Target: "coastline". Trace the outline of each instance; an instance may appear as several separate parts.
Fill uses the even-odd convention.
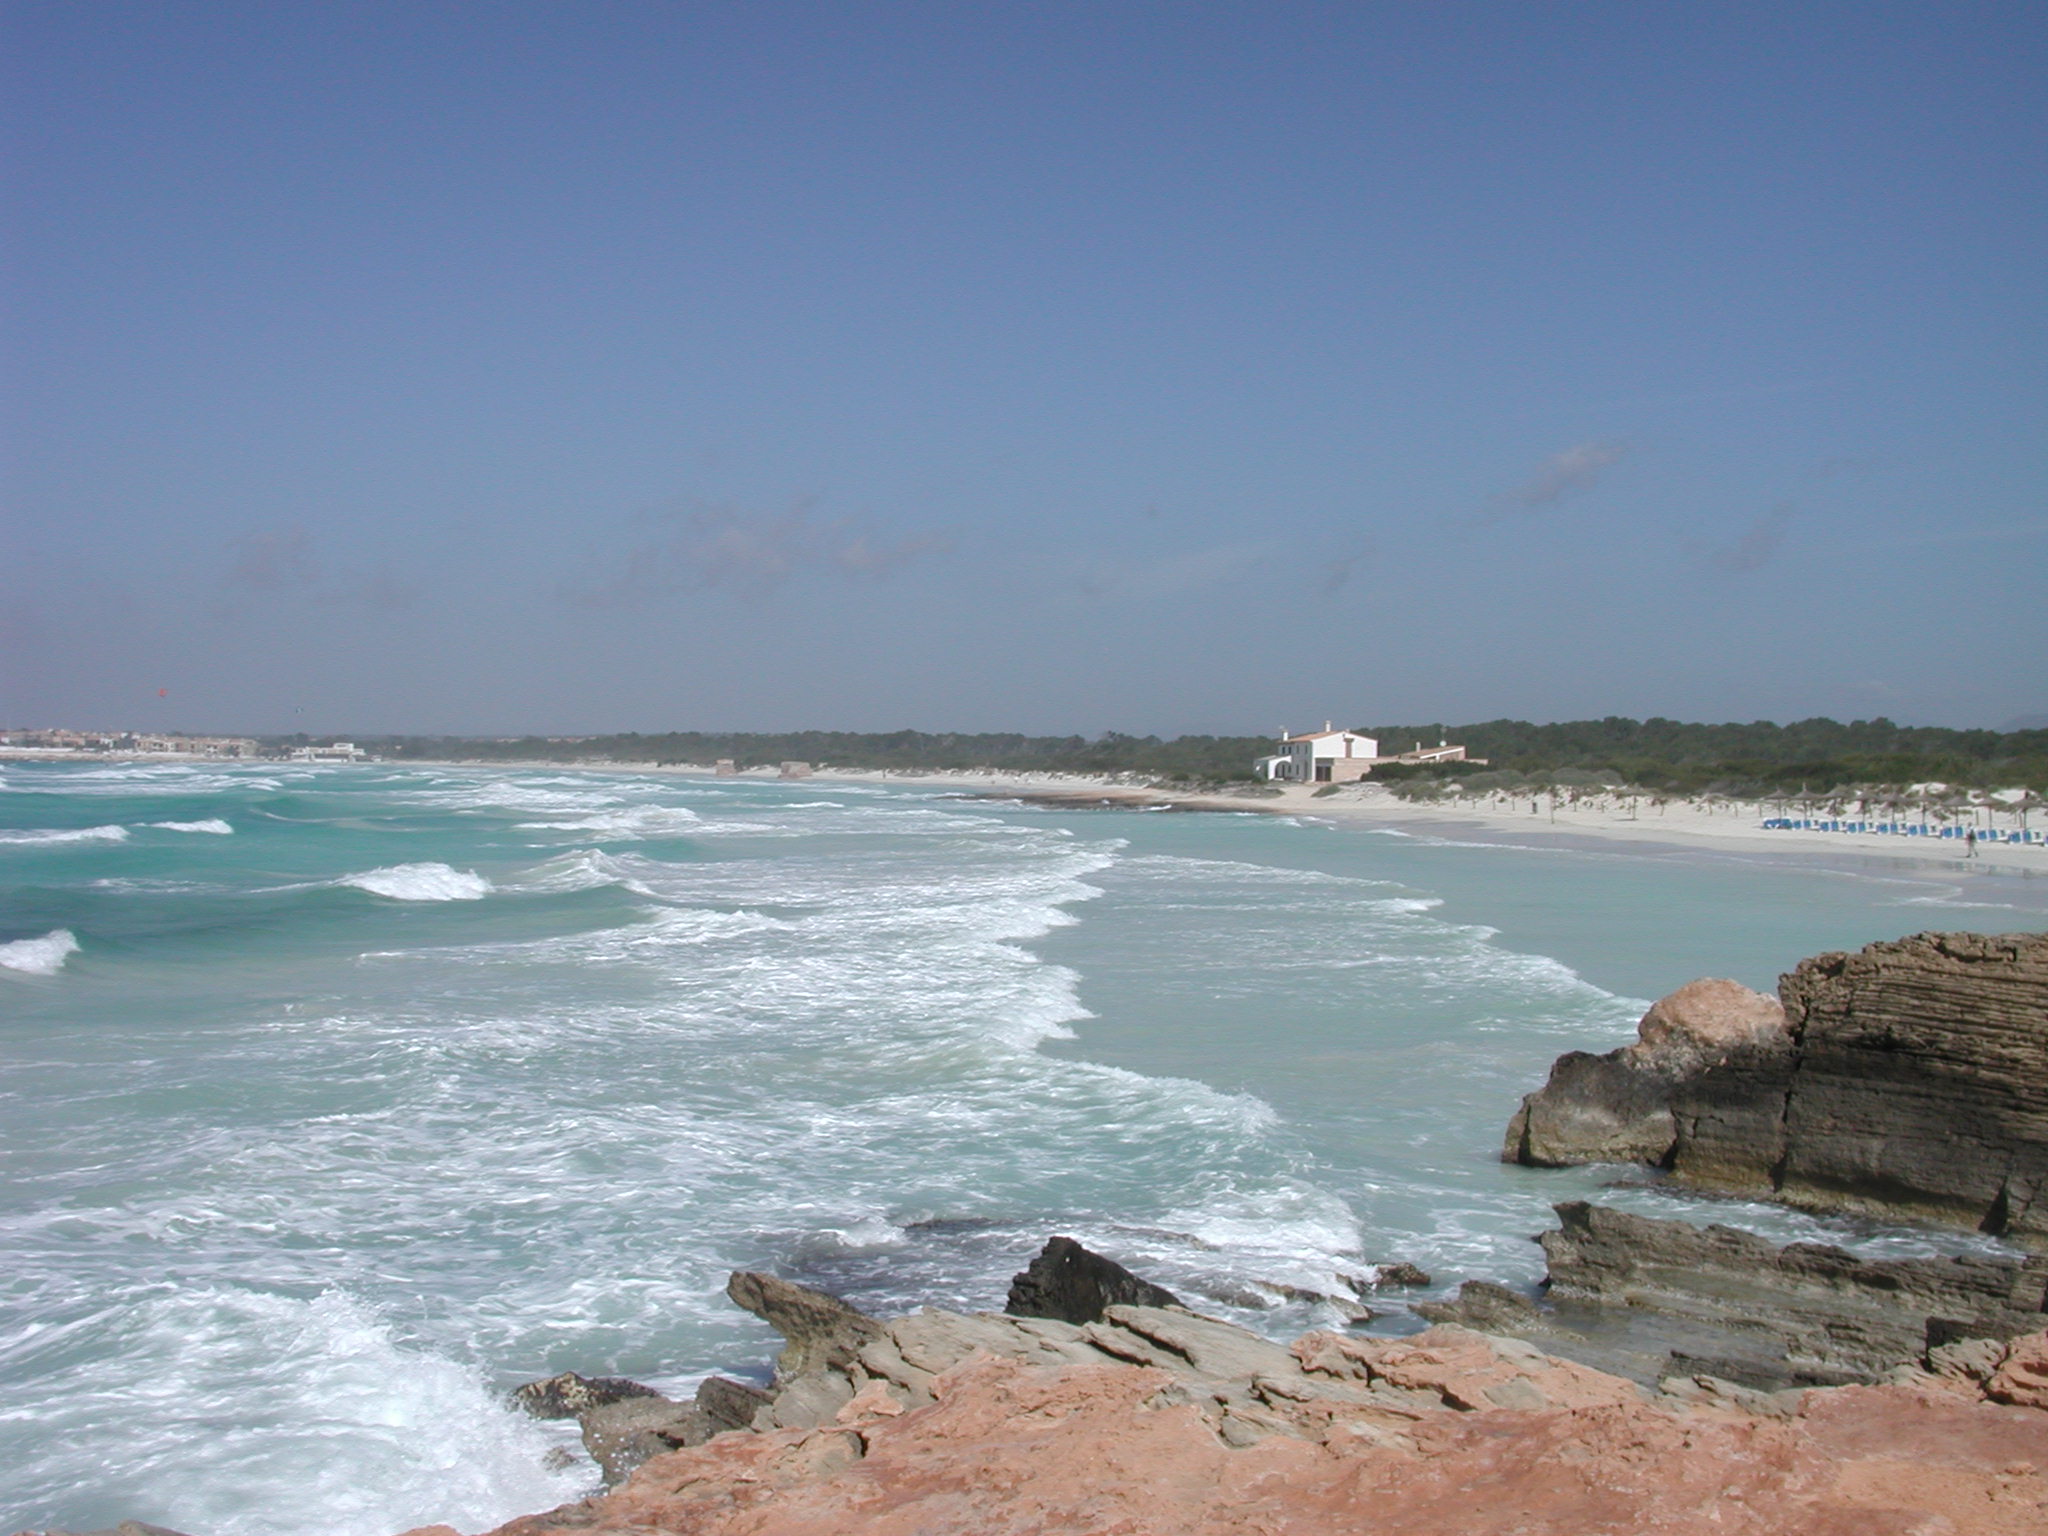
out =
[[[1054,807],[1152,809],[1285,815],[1320,819],[1341,825],[1451,836],[1477,833],[1559,847],[1604,841],[1696,851],[1789,856],[1804,862],[1851,859],[1958,874],[1998,871],[2048,877],[2048,845],[1982,844],[1972,858],[1961,841],[1763,828],[1768,810],[1759,802],[1722,802],[1710,811],[1682,801],[1657,810],[1598,801],[1529,811],[1527,798],[1497,795],[1475,804],[1411,803],[1376,785],[1345,786],[1335,795],[1321,795],[1307,785],[1274,786],[1276,794],[1191,793],[1100,778],[954,773],[910,774],[898,772],[819,770],[812,776],[819,781],[886,782],[949,788]]]
[[[1398,799],[1386,786],[1364,782],[1321,794],[1329,786],[1273,785],[1244,793],[1175,790],[1108,776],[1015,773],[1004,771],[815,768],[801,779],[787,780],[765,766],[730,776],[745,782],[876,784],[959,792],[963,795],[1067,809],[1126,808],[1307,817],[1349,827],[1563,848],[1613,843],[1681,851],[1768,856],[1816,865],[1880,866],[1895,872],[2048,876],[2048,845],[1979,844],[1973,857],[1962,840],[1763,828],[1771,809],[1756,801],[1670,802],[1659,808],[1613,796],[1584,796],[1575,803],[1552,804],[1526,795],[1495,793],[1474,801],[1418,803]],[[416,767],[638,774],[714,778],[713,765],[622,761],[406,759],[389,761]],[[35,762],[69,761],[263,766],[257,762],[131,753],[51,754],[0,749],[0,761]]]

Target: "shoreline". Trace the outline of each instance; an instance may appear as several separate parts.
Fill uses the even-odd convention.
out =
[[[1508,837],[1520,846],[1583,848],[1605,844],[1780,858],[1807,864],[1881,865],[1897,872],[2048,877],[2048,844],[1980,844],[1972,857],[1963,840],[1763,828],[1768,807],[1757,801],[1721,801],[1710,810],[1693,801],[1671,801],[1660,809],[1601,795],[1555,806],[1502,792],[1475,803],[1416,803],[1399,799],[1385,786],[1364,782],[1320,795],[1329,786],[1279,785],[1251,793],[1178,791],[1113,777],[991,770],[815,769],[801,778],[787,779],[765,766],[728,776],[742,782],[874,784],[959,792],[969,797],[1013,801],[1055,809],[1139,809],[1309,817],[1342,826],[1422,835]],[[371,766],[646,774],[717,779],[713,765],[645,762],[540,760],[521,761],[403,758],[349,766]],[[201,764],[254,767],[294,765],[251,760],[177,757],[163,754],[66,754],[64,761]],[[0,749],[0,761],[52,762],[51,755]]]

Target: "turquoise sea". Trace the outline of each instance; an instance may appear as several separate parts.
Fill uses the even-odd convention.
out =
[[[548,1462],[569,1432],[505,1412],[501,1389],[561,1369],[629,1375],[681,1393],[710,1370],[760,1374],[775,1341],[722,1297],[729,1269],[770,1268],[878,1309],[999,1307],[1009,1277],[1051,1233],[1075,1235],[1211,1310],[1281,1336],[1336,1317],[1281,1287],[1328,1293],[1398,1258],[1438,1276],[1534,1282],[1550,1203],[1594,1191],[1651,1213],[1719,1219],[1905,1254],[1987,1240],[1830,1222],[1682,1196],[1615,1169],[1536,1173],[1496,1161],[1503,1123],[1560,1050],[1620,1044],[1649,999],[1701,974],[1764,986],[1804,955],[1929,928],[2048,928],[2048,879],[1846,859],[1831,867],[1623,845],[1395,833],[1279,816],[1056,811],[912,786],[401,766],[3,765],[0,780],[0,1527],[96,1527],[128,1516],[210,1536],[382,1536],[438,1520],[471,1531],[587,1492],[588,1468]]]

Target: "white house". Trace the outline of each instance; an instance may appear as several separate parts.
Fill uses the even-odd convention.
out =
[[[1351,782],[1366,777],[1378,755],[1377,740],[1353,731],[1334,729],[1327,721],[1323,730],[1295,735],[1282,733],[1280,753],[1260,759],[1256,771],[1269,780],[1328,783]]]

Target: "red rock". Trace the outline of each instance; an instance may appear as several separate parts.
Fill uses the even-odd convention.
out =
[[[833,1426],[735,1435],[654,1457],[614,1494],[505,1526],[495,1536],[1240,1536],[1593,1536],[2041,1536],[2048,1526],[2048,1415],[2016,1399],[2047,1385],[2048,1335],[2030,1335],[2008,1354],[2010,1402],[1922,1385],[1811,1390],[1790,1414],[1754,1416],[1727,1405],[1696,1407],[1651,1397],[1630,1383],[1459,1329],[1438,1329],[1406,1341],[1309,1334],[1293,1349],[1303,1373],[1241,1411],[1268,1417],[1276,1430],[1241,1450],[1222,1442],[1218,1420],[1162,1370],[1143,1366],[1044,1364],[981,1355],[934,1378],[932,1403],[906,1411],[858,1412],[864,1391]]]
[[[1689,983],[1655,1002],[1638,1023],[1638,1041],[1624,1049],[1631,1059],[1658,1060],[1677,1054],[1706,1056],[1720,1053],[1763,1036],[1784,1033],[1786,1015],[1779,1001],[1728,979],[1706,978]]]
[[[2048,1410],[2048,1334],[2035,1334],[2013,1341],[1986,1385],[1986,1395],[1998,1402]]]

